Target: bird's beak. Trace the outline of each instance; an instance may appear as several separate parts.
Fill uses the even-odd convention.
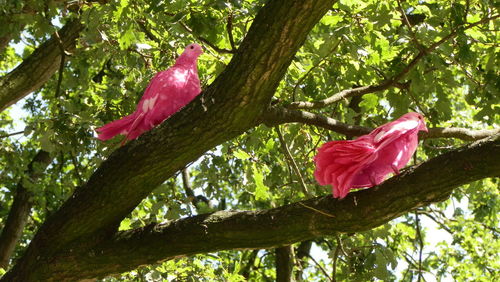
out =
[[[421,129],[419,130],[427,132],[428,134],[428,128],[427,128],[425,123],[422,123]]]

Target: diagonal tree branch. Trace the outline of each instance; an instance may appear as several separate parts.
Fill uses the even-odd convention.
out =
[[[80,32],[84,27],[78,18],[76,18],[66,23],[64,27],[58,32],[60,39],[55,35],[41,45],[17,67],[9,73],[0,78],[0,112],[42,86],[59,68],[61,60],[61,46],[68,52],[74,52],[76,45],[76,41]]]
[[[57,273],[53,280],[93,278],[126,271],[141,265],[202,253],[234,249],[259,249],[277,247],[328,235],[333,235],[337,232],[359,232],[369,230],[422,206],[447,199],[453,190],[461,185],[488,177],[500,177],[500,134],[491,137],[444,154],[419,165],[414,166],[374,188],[351,193],[344,200],[338,200],[329,195],[315,198],[272,209],[257,211],[222,211],[151,225],[137,229],[117,232],[113,237],[92,248],[77,253],[69,251],[54,260],[49,266],[51,273]],[[332,218],[313,211],[303,206],[309,206],[336,216]]]
[[[0,268],[8,269],[9,261],[21,236],[30,214],[31,207],[33,206],[33,193],[24,185],[24,181],[22,179],[17,185],[13,203],[3,229],[0,236]],[[53,159],[47,151],[40,150],[35,156],[28,166],[26,173],[27,181],[34,182],[41,177],[42,173],[51,162]]]
[[[308,33],[333,4],[335,0],[286,1],[278,0],[268,2],[258,13],[244,40],[223,73],[199,96],[181,111],[170,118],[160,126],[115,151],[94,173],[85,185],[76,189],[74,195],[67,200],[60,209],[51,216],[38,231],[24,255],[6,276],[4,280],[15,279],[25,281],[45,279],[56,277],[50,268],[58,254],[71,250],[75,253],[91,247],[105,239],[115,232],[121,220],[131,212],[152,190],[190,162],[195,160],[208,150],[221,143],[232,138],[257,125],[257,119],[270,102],[272,97],[293,57],[305,40]],[[81,260],[77,256],[72,260]]]
[[[306,111],[292,110],[281,107],[273,107],[264,113],[261,119],[264,124],[271,127],[280,124],[297,122],[317,126],[342,134],[352,136],[358,136],[367,134],[373,130],[373,128],[346,124],[331,118],[322,115],[311,113]],[[471,130],[464,128],[430,128],[428,133],[422,132],[420,133],[420,137],[424,139],[439,138],[455,138],[467,141],[473,141],[485,138],[491,136],[500,132],[500,129]]]
[[[417,65],[420,60],[433,51],[439,46],[450,39],[456,36],[461,31],[463,31],[485,23],[500,17],[500,15],[495,15],[467,25],[462,25],[456,28],[449,34],[428,47],[421,50],[410,62],[403,70],[389,79],[383,81],[376,85],[372,85],[343,90],[323,100],[311,102],[302,101],[300,102],[293,102],[288,105],[287,108],[292,109],[312,109],[321,108],[339,101],[346,98],[381,91],[400,85],[399,81]]]

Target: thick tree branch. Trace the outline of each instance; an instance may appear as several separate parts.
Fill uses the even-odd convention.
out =
[[[421,137],[425,139],[436,138],[454,138],[461,139],[467,141],[472,141],[481,139],[490,136],[500,133],[500,129],[494,129],[472,130],[464,128],[441,128],[435,127],[437,128],[430,128],[428,133],[421,132]]]
[[[372,131],[374,128],[346,124],[331,118],[316,114],[311,113],[306,111],[292,110],[280,107],[273,107],[264,113],[261,119],[263,123],[271,127],[280,124],[297,122],[305,124],[314,125],[320,127],[342,134],[352,136],[358,136],[366,134]],[[471,130],[464,128],[437,128],[430,128],[429,133],[421,132],[420,137],[424,139],[439,138],[455,138],[467,141],[473,141],[485,138],[491,136],[500,132],[500,129]]]
[[[32,199],[34,194],[23,184],[25,183],[22,179],[17,185],[13,203],[1,234],[0,237],[0,268],[7,269],[11,255],[14,251],[15,247],[21,236],[30,213],[31,208],[33,204]],[[51,162],[53,158],[46,151],[40,150],[35,156],[28,166],[26,173],[27,181],[31,182],[35,182],[41,177],[42,173]]]
[[[84,26],[81,24],[79,19],[74,19],[70,21],[58,32],[60,39],[55,35],[50,39],[41,45],[17,67],[9,73],[0,78],[0,111],[4,110],[11,105],[42,86],[59,68],[61,60],[61,53],[60,49],[61,43],[65,51],[70,52],[74,51],[76,44],[76,40]]]
[[[23,256],[4,279],[16,279],[24,281],[50,279],[57,279],[53,260],[71,249],[74,253],[94,246],[115,232],[121,220],[131,212],[140,201],[165,180],[210,149],[232,138],[257,125],[257,119],[270,102],[277,87],[293,57],[305,40],[308,33],[333,4],[334,0],[283,1],[276,0],[269,2],[260,10],[240,47],[223,73],[199,96],[190,104],[156,128],[115,151],[95,172],[85,185],[76,189],[74,195],[67,200],[60,209],[47,220],[37,233]],[[72,259],[80,261],[79,256]],[[75,277],[81,274],[74,272]]]
[[[281,107],[271,107],[265,112],[261,118],[263,123],[271,127],[280,124],[297,122],[316,126],[328,129],[341,134],[355,136],[363,135],[368,133],[373,129],[355,125],[349,125],[328,117],[304,111],[292,110]]]
[[[321,108],[349,97],[382,91],[399,85],[399,80],[406,76],[406,74],[416,66],[418,62],[428,54],[434,51],[439,46],[450,39],[456,36],[461,31],[469,29],[495,19],[499,17],[500,15],[495,15],[467,25],[462,25],[456,28],[449,34],[428,47],[421,50],[410,62],[403,70],[389,79],[383,81],[376,85],[372,85],[343,90],[323,100],[311,102],[302,101],[300,102],[293,102],[287,106],[287,108],[294,109],[310,109]]]
[[[150,264],[165,260],[202,253],[234,249],[260,249],[281,246],[328,235],[333,235],[337,232],[359,232],[372,229],[417,208],[447,199],[454,189],[464,184],[488,177],[500,177],[500,134],[493,136],[444,154],[419,165],[414,166],[374,188],[351,193],[344,200],[338,200],[329,195],[315,198],[272,209],[259,211],[221,211],[163,223],[150,225],[143,228],[118,232],[111,239],[104,241],[98,246],[79,252],[67,250],[66,254],[53,259],[51,264],[47,266],[52,274],[57,273],[52,280],[100,277],[114,273],[120,273],[144,264]],[[303,206],[308,206],[336,216],[332,218],[313,211]]]

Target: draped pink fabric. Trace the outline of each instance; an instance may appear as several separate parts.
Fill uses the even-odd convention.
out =
[[[378,127],[369,134],[361,136],[354,140],[331,141],[326,143],[320,148],[314,159],[316,166],[314,176],[320,185],[332,185],[333,197],[344,198],[352,188],[371,187],[379,184],[385,180],[386,176],[390,173],[398,174],[400,169],[404,167],[409,161],[417,148],[419,131],[428,131],[424,119],[420,114],[411,112],[404,115],[398,119]]]

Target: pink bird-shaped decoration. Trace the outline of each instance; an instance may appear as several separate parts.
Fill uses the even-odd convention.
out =
[[[380,126],[367,135],[361,136],[354,140],[331,141],[324,144],[319,150],[314,159],[316,166],[314,175],[319,184],[324,185],[331,184],[334,198],[344,198],[352,188],[372,187],[384,181],[386,176],[391,172],[398,174],[400,169],[404,167],[409,161],[417,148],[419,131],[428,131],[423,116],[417,113],[410,112],[393,121]]]
[[[203,52],[200,45],[194,43],[187,46],[184,51],[177,59],[174,65],[170,68],[164,71],[157,73],[150,82],[136,108],[133,113],[118,120],[116,120],[96,129],[98,136],[97,138],[102,141],[110,139],[119,134],[125,135],[124,143],[127,140],[132,140],[159,124],[193,100],[201,91],[200,83],[197,70],[197,59]]]

